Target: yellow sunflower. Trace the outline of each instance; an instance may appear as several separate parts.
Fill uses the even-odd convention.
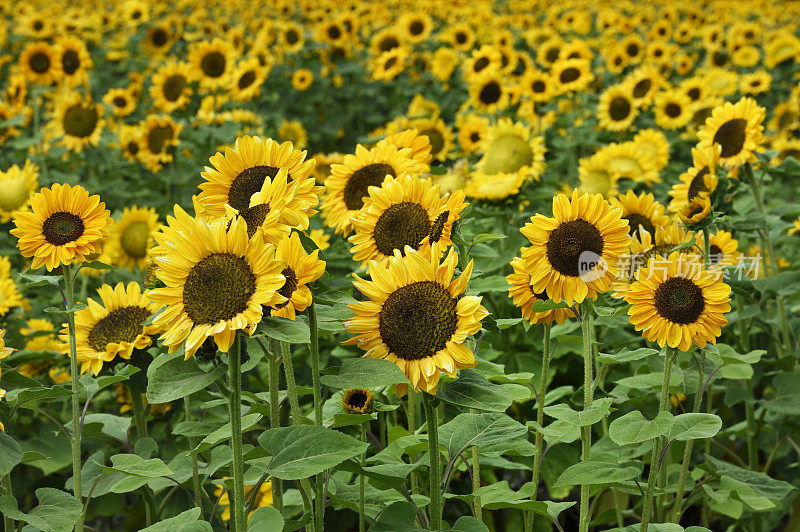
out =
[[[235,56],[235,51],[229,42],[220,38],[216,38],[211,41],[201,41],[194,43],[189,54],[188,60],[195,77],[199,80],[202,87],[210,91],[225,88],[229,77],[234,68]]]
[[[192,78],[189,64],[171,61],[161,66],[152,77],[149,92],[154,104],[159,111],[170,113],[176,110],[185,108],[189,102],[192,92],[190,85]]]
[[[742,254],[738,251],[738,242],[731,233],[723,230],[719,230],[710,236],[709,241],[710,245],[709,252],[709,262],[713,267],[735,266]],[[697,238],[698,243],[704,242],[702,231]]]
[[[653,193],[643,192],[638,195],[632,190],[628,190],[626,194],[622,194],[610,197],[609,202],[613,207],[621,209],[623,214],[622,217],[629,221],[629,233],[632,237],[640,230],[640,226],[647,232],[654,234],[657,227],[668,225],[670,221],[669,217],[665,214],[663,205],[656,201]]]
[[[655,95],[658,91],[665,83],[664,79],[656,68],[651,66],[641,66],[626,77],[624,82],[629,89],[635,104],[639,107],[646,107],[650,105]]]
[[[457,121],[458,132],[457,137],[459,146],[464,153],[468,154],[477,153],[489,127],[490,123],[489,118],[479,115],[473,114],[469,114]]]
[[[119,220],[112,227],[109,238],[104,249],[112,258],[113,264],[133,271],[137,266],[141,271],[146,268],[149,249],[154,245],[153,234],[159,227],[158,216],[154,208],[134,207],[125,207]]]
[[[0,318],[4,318],[14,309],[21,306],[23,304],[24,300],[15,283],[9,275],[2,275],[0,278]]]
[[[362,414],[367,413],[371,410],[373,398],[373,394],[369,389],[361,388],[353,388],[351,389],[347,389],[342,392],[342,400],[341,402],[342,408],[345,412],[353,414]]]
[[[100,297],[100,303],[90,297],[87,301],[87,307],[75,313],[76,345],[77,361],[81,363],[81,374],[89,370],[96,376],[105,364],[111,362],[117,357],[126,360],[130,359],[134,349],[145,349],[152,344],[151,336],[158,332],[157,326],[142,324],[159,309],[142,293],[138,283],[131,282],[127,286],[120,282],[116,286],[102,285],[97,291]],[[60,338],[63,343],[62,353],[69,354],[69,332],[65,323],[60,333]]]
[[[743,75],[740,79],[740,91],[742,94],[755,95],[764,93],[769,91],[772,81],[772,76],[767,71],[762,69],[749,74]]]
[[[255,225],[264,225],[262,218],[268,214],[263,207],[255,207],[250,203],[254,194],[261,193],[261,197],[269,200],[284,196],[283,206],[273,205],[272,209],[281,208],[280,222],[289,226],[307,228],[309,216],[313,215],[323,188],[316,185],[313,173],[315,163],[314,159],[306,160],[306,152],[295,149],[290,142],[280,143],[272,139],[253,136],[237,137],[233,148],[226,147],[223,154],[219,152],[210,158],[211,167],[207,166],[201,176],[206,180],[199,185],[201,192],[197,198],[211,218],[218,218],[226,215],[226,205],[234,209],[247,220],[262,222]],[[280,170],[286,170],[286,186],[275,183]],[[271,203],[263,201],[254,205]]]
[[[38,184],[39,169],[27,158],[22,168],[15,164],[5,171],[0,171],[0,223],[8,223],[17,213],[27,211],[31,196],[34,192]]]
[[[461,296],[467,287],[473,267],[471,260],[459,277],[452,279],[458,259],[452,247],[443,261],[441,248],[434,246],[428,255],[409,249],[402,256],[398,250],[386,268],[377,263],[370,264],[371,282],[356,276],[355,286],[369,300],[347,306],[356,316],[345,320],[345,328],[356,335],[343,344],[356,345],[366,351],[365,357],[386,359],[396,364],[405,374],[413,389],[434,393],[441,369],[454,377],[458,369],[477,365],[473,352],[464,343],[466,337],[480,331],[481,321],[489,313],[481,304],[481,296]],[[403,385],[397,387],[400,395],[405,393],[407,386]]]
[[[410,50],[404,46],[399,46],[383,52],[370,61],[371,77],[372,81],[380,81],[389,82],[395,79],[404,70],[410,55]]]
[[[691,226],[699,223],[707,217],[711,208],[711,202],[707,192],[702,192],[690,200],[678,213],[678,217],[685,226]]]
[[[427,132],[412,128],[405,129],[396,133],[389,134],[377,144],[387,144],[399,149],[407,148],[411,149],[411,158],[427,168],[433,157],[432,153],[433,149],[433,140],[439,132],[433,131]],[[445,150],[439,149],[440,152]]]
[[[520,122],[514,122],[507,118],[501,118],[495,126],[490,126],[481,144],[480,151],[482,155],[476,166],[476,177],[491,176],[495,179],[501,179],[511,176],[521,176],[523,180],[531,179],[538,180],[545,168],[545,157],[546,149],[543,137],[533,135],[529,128]]]
[[[699,146],[705,148],[717,144],[721,145],[720,164],[729,169],[735,168],[747,162],[752,162],[756,160],[755,152],[760,150],[764,141],[762,132],[765,109],[759,106],[755,100],[747,97],[741,99],[735,104],[727,102],[722,106],[714,109],[702,129],[698,132]]]
[[[40,85],[49,85],[60,79],[62,75],[58,58],[57,50],[51,45],[44,41],[38,41],[27,44],[20,54],[18,61],[20,71],[27,81]]]
[[[77,92],[63,93],[57,100],[52,117],[47,126],[47,138],[60,138],[59,142],[71,151],[80,152],[88,145],[98,146],[104,123],[103,118],[103,109],[102,105],[94,103]]]
[[[62,36],[57,39],[55,46],[57,59],[60,62],[61,78],[68,86],[73,87],[87,84],[89,79],[89,72],[93,65],[91,58],[84,42],[76,37],[72,36]]]
[[[353,260],[362,262],[364,268],[373,260],[385,267],[397,250],[402,255],[407,247],[424,251],[433,244],[438,243],[445,248],[451,244],[450,237],[453,225],[466,205],[463,192],[459,191],[447,198],[441,196],[438,187],[428,179],[423,180],[416,176],[407,174],[395,178],[389,176],[380,187],[370,187],[368,196],[360,213],[351,219],[355,233],[348,239],[352,244]]]
[[[156,172],[161,169],[163,165],[173,160],[173,154],[169,149],[179,144],[179,135],[182,130],[183,125],[174,121],[170,115],[149,115],[144,121],[139,124],[139,131],[142,135],[139,139],[139,149],[136,157],[145,164],[151,171]]]
[[[284,317],[295,321],[296,312],[303,312],[312,303],[312,293],[308,285],[321,277],[325,270],[326,263],[318,258],[319,250],[315,250],[309,254],[305,252],[297,232],[292,232],[291,236],[285,238],[277,244],[276,259],[283,262],[282,274],[286,279],[284,284],[278,291],[287,301],[279,303],[271,308],[271,315]]]
[[[506,280],[509,285],[508,293],[514,305],[520,308],[522,317],[528,320],[531,325],[556,322],[562,325],[572,314],[570,309],[562,308],[554,309],[541,312],[534,312],[532,308],[535,301],[545,301],[549,299],[545,291],[537,293],[532,290],[531,283],[531,276],[526,270],[524,257],[527,252],[528,248],[522,248],[522,257],[514,257],[510,263],[514,272],[506,276]]]
[[[551,70],[552,75],[555,81],[555,86],[558,93],[562,94],[570,92],[579,92],[585,90],[594,79],[589,61],[580,58],[560,60],[554,64]]]
[[[598,152],[589,157],[581,158],[578,165],[579,183],[579,189],[584,192],[592,194],[601,194],[605,197],[610,197],[616,194],[618,182],[621,177],[619,173],[612,171],[608,164],[607,150],[599,150]]]
[[[266,481],[261,484],[257,493],[252,493],[256,485],[248,485],[244,486],[245,500],[249,502],[254,496],[255,498],[252,507],[254,512],[257,508],[273,506],[272,482]],[[215,490],[214,494],[218,499],[217,503],[222,509],[220,513],[221,519],[226,522],[230,521],[231,514],[230,509],[230,501],[229,492],[220,486]],[[247,518],[252,515],[252,511]]]
[[[411,148],[397,148],[390,144],[382,143],[369,150],[361,145],[357,145],[355,154],[346,155],[342,164],[332,164],[331,175],[326,182],[326,194],[323,204],[322,213],[327,225],[335,229],[336,233],[347,235],[352,229],[351,218],[362,208],[370,186],[380,186],[387,176],[397,177],[407,173],[415,174],[427,171],[428,168],[412,158]]]
[[[584,194],[574,190],[571,199],[562,193],[553,198],[553,219],[537,213],[520,231],[531,243],[529,255],[525,259],[525,268],[531,275],[531,287],[537,293],[546,292],[548,296],[556,302],[565,301],[569,306],[609,290],[616,271],[616,265],[620,256],[627,253],[629,245],[628,221],[622,218],[622,210],[610,206],[600,194]]]
[[[656,124],[665,130],[669,130],[682,128],[689,122],[692,117],[692,103],[689,97],[679,90],[671,90],[658,93],[654,100],[654,111]]]
[[[453,141],[454,135],[452,130],[442,118],[421,118],[408,121],[407,127],[416,131],[418,137],[426,138],[430,157],[435,160],[442,162],[447,160],[449,154],[453,147]],[[416,157],[416,152],[411,156],[424,164],[428,164],[431,160],[425,161],[420,157]],[[399,145],[396,138],[393,144],[399,147],[405,147]]]
[[[503,76],[497,69],[489,69],[478,76],[470,83],[469,88],[470,97],[469,101],[473,108],[484,114],[492,114],[502,110],[508,107],[510,99],[509,91],[506,88],[503,81]]]
[[[719,276],[688,264],[692,257],[675,252],[667,258],[666,265],[662,259],[656,263],[654,258],[638,271],[636,280],[627,291],[625,299],[631,306],[628,311],[630,321],[648,340],[657,342],[661,347],[667,346],[686,352],[693,344],[703,349],[709,342],[715,344],[723,326],[728,324],[724,314],[730,311],[730,288]]]
[[[209,223],[197,218],[192,218],[176,205],[174,217],[167,217],[167,227],[155,235],[158,247],[154,261],[158,267],[155,274],[165,286],[147,291],[147,297],[159,306],[167,307],[154,320],[153,325],[163,330],[160,338],[170,352],[175,352],[185,341],[185,359],[191,358],[207,338],[212,338],[221,352],[228,352],[239,329],[251,334],[262,318],[264,306],[274,306],[287,300],[277,292],[285,282],[284,276],[280,274],[283,264],[275,258],[275,247],[266,243],[258,236],[248,239],[246,223],[238,218],[229,222],[224,219]]]
[[[600,97],[597,109],[597,117],[601,128],[612,131],[623,131],[629,128],[638,114],[638,111],[633,102],[627,87],[623,85],[614,85],[605,90]]]
[[[18,238],[17,246],[24,257],[31,257],[33,270],[45,265],[49,271],[63,264],[70,264],[75,261],[83,262],[87,255],[100,252],[99,241],[107,235],[106,229],[112,222],[109,212],[97,195],[89,196],[86,190],[79,186],[72,187],[68,184],[55,184],[50,188],[43,188],[31,198],[31,212],[18,213],[14,219],[16,227],[9,232]]]
[[[636,182],[651,185],[661,180],[658,169],[653,158],[648,151],[644,150],[636,143],[632,141],[610,144],[602,149],[606,167],[617,179],[626,178]]]
[[[308,69],[297,69],[292,75],[291,81],[293,88],[299,91],[303,91],[308,90],[311,86],[314,80],[313,72]]]
[[[136,100],[127,88],[111,88],[103,97],[103,102],[110,107],[113,114],[118,117],[125,117],[131,114],[136,108]]]
[[[670,156],[670,144],[663,132],[656,129],[642,129],[634,136],[633,141],[639,149],[651,156],[658,170],[662,170],[667,166]]]
[[[260,64],[259,59],[255,57],[251,57],[239,62],[232,75],[231,87],[232,89],[232,96],[235,101],[242,102],[249,101],[261,94],[261,88],[267,77],[268,73],[268,69]]]
[[[277,131],[277,139],[281,142],[288,142],[298,150],[303,150],[306,146],[308,142],[308,138],[307,133],[302,123],[298,120],[288,120],[284,119],[281,123]]]
[[[25,327],[20,327],[20,333],[28,338],[25,345],[25,350],[32,351],[53,351],[60,352],[61,343],[57,341],[55,334],[55,327],[53,323],[45,319],[28,319],[25,323]]]
[[[675,184],[668,193],[672,198],[669,205],[669,212],[678,213],[693,199],[702,193],[711,193],[715,190],[718,183],[717,168],[719,164],[721,149],[721,145],[715,145],[704,147],[699,145],[692,148],[693,166],[679,176],[679,183]]]

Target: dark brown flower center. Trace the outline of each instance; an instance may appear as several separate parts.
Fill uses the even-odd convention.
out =
[[[280,168],[266,165],[258,165],[246,169],[234,178],[230,186],[228,196],[228,204],[239,211],[243,211],[249,207],[250,199],[252,195],[260,191],[267,177],[273,179],[278,173]]]
[[[186,84],[186,80],[184,76],[180,74],[175,74],[168,77],[164,82],[162,88],[162,92],[166,100],[173,102],[177,100],[181,95]]]
[[[152,129],[149,134],[147,140],[148,148],[152,154],[160,154],[164,149],[165,143],[173,137],[174,131],[173,127],[170,125],[161,125],[163,126],[158,126]]]
[[[390,165],[382,163],[374,163],[365,166],[355,171],[350,177],[344,189],[344,201],[348,210],[359,210],[363,205],[363,198],[369,195],[369,186],[380,186],[383,182],[387,175],[396,177],[395,171]]]
[[[588,251],[600,256],[603,252],[603,238],[598,229],[592,224],[582,219],[575,220],[561,223],[557,228],[552,231],[546,245],[547,258],[554,269],[566,276],[577,277],[580,273],[580,258],[581,254]]]
[[[287,301],[276,305],[276,308],[282,308],[286,306],[291,299],[293,292],[298,288],[298,280],[293,268],[285,267],[281,273],[286,279],[285,283],[278,291],[281,295],[287,298]]]
[[[213,324],[230,319],[245,310],[256,288],[256,278],[244,258],[230,253],[215,253],[206,257],[193,266],[186,279],[183,290],[183,305],[188,316],[195,324]]]
[[[95,130],[98,120],[96,109],[90,105],[84,106],[81,102],[69,107],[66,111],[63,118],[63,127],[66,134],[72,136],[83,138],[89,137]]]
[[[56,246],[60,246],[78,239],[84,233],[84,225],[83,220],[77,215],[69,212],[59,211],[52,214],[43,222],[42,233],[46,241],[51,244]]]
[[[671,118],[676,118],[681,115],[682,109],[680,105],[674,102],[668,102],[664,109],[665,114]]]
[[[490,81],[481,88],[478,99],[485,105],[490,105],[499,101],[502,95],[502,90],[499,83],[495,81]]]
[[[78,52],[70,49],[64,52],[61,57],[62,67],[65,74],[70,75],[74,74],[80,66],[80,60]]]
[[[200,66],[205,76],[212,78],[218,78],[222,76],[226,69],[226,57],[221,52],[215,51],[206,53],[201,60]]]
[[[622,121],[628,118],[632,109],[631,104],[627,98],[620,96],[616,96],[611,101],[609,105],[609,115],[613,121]]]
[[[431,233],[431,224],[426,210],[418,204],[410,202],[405,202],[392,205],[380,216],[375,225],[373,237],[378,251],[386,256],[391,256],[396,248],[403,252],[406,245],[410,246],[414,249],[418,249],[420,242]]]
[[[743,149],[746,138],[746,132],[747,120],[742,118],[736,118],[723,123],[717,130],[713,138],[713,142],[722,146],[721,157],[726,158],[734,156],[740,153]]]
[[[559,78],[562,83],[570,83],[576,81],[581,75],[580,70],[574,67],[570,67],[565,69],[560,73]]]
[[[88,343],[95,351],[103,352],[109,343],[134,342],[143,331],[143,322],[152,314],[148,309],[137,306],[125,306],[114,310],[100,320],[93,326],[88,335]]]
[[[31,69],[38,74],[46,73],[50,67],[51,63],[49,56],[43,52],[35,52],[29,59],[29,65]]]
[[[648,78],[645,78],[636,83],[634,86],[632,93],[635,98],[641,98],[647,95],[652,85],[652,81]]]
[[[629,221],[629,234],[632,235],[639,232],[640,224],[649,233],[653,236],[655,229],[653,222],[647,217],[638,213],[632,213],[622,217]]]
[[[251,70],[246,72],[239,78],[238,83],[238,88],[241,90],[245,89],[251,85],[252,85],[255,80],[256,76],[255,72]]]
[[[688,324],[695,323],[705,308],[705,304],[702,289],[690,280],[683,277],[671,277],[661,284],[655,292],[654,297],[655,308],[660,316],[674,323],[681,324]]]

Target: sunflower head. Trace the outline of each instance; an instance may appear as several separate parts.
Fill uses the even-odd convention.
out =
[[[6,171],[0,171],[0,223],[10,222],[16,213],[27,210],[31,196],[37,186],[39,169],[27,158],[22,168],[18,164],[13,165]]]
[[[10,347],[6,347],[5,342],[5,335],[6,331],[4,329],[0,329],[0,359],[4,359],[8,357],[15,349]]]
[[[679,211],[678,216],[682,223],[687,226],[694,228],[706,220],[711,208],[711,202],[707,193],[702,193],[692,199]]]
[[[727,102],[720,107],[715,108],[707,119],[703,128],[698,132],[699,146],[705,148],[715,145],[720,145],[720,163],[727,168],[734,168],[740,166],[746,162],[752,162],[756,160],[755,152],[760,150],[764,141],[762,132],[765,109],[761,107],[751,98],[745,97],[735,103]]]
[[[370,390],[363,388],[353,388],[351,389],[344,390],[342,397],[342,407],[344,411],[353,414],[364,414],[370,412],[372,406],[373,396],[372,392]]]

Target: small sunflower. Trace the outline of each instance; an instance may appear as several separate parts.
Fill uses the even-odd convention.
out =
[[[525,73],[516,86],[513,91],[513,96],[515,101],[527,99],[536,103],[541,103],[550,101],[556,93],[555,85],[555,81],[550,73],[532,69]]]
[[[442,118],[421,118],[408,121],[408,127],[417,131],[418,137],[422,137],[428,140],[429,153],[432,159],[441,162],[446,161],[450,152],[453,147],[453,141],[454,135],[452,130]],[[426,161],[419,160],[425,164],[429,164],[430,160]],[[395,146],[399,143],[394,142]]]
[[[721,145],[720,164],[729,169],[735,168],[747,162],[752,162],[756,160],[755,152],[761,149],[764,141],[762,132],[765,110],[757,104],[755,100],[746,97],[741,99],[735,104],[727,102],[722,106],[714,109],[702,129],[698,132],[699,146],[706,148],[714,144]]]
[[[371,410],[373,398],[373,394],[370,390],[363,388],[354,388],[344,390],[342,396],[342,407],[345,412],[353,414],[362,414],[367,413]]]
[[[655,233],[657,227],[669,225],[669,218],[664,212],[664,206],[656,201],[652,193],[644,192],[638,195],[632,190],[628,190],[626,194],[621,194],[610,198],[609,201],[612,206],[621,209],[623,214],[622,217],[629,221],[629,233],[632,237],[640,230],[640,226],[651,234]]]
[[[277,131],[277,139],[281,142],[288,142],[294,146],[297,150],[302,150],[307,146],[308,140],[307,133],[302,123],[298,120],[293,120],[289,121],[284,119],[281,123]]]
[[[39,169],[27,158],[22,168],[15,164],[5,171],[0,171],[0,223],[8,223],[18,213],[27,211],[30,203],[30,199],[38,184]]]
[[[136,108],[137,101],[133,96],[128,89],[122,88],[111,88],[103,97],[103,102],[108,106],[109,106],[113,114],[118,117],[125,117],[131,114]]]
[[[360,213],[351,220],[355,233],[348,239],[352,244],[353,260],[362,262],[364,268],[373,260],[385,267],[397,251],[402,255],[407,248],[424,251],[433,244],[438,243],[445,248],[451,244],[450,237],[452,226],[466,205],[463,201],[464,193],[460,191],[447,198],[440,197],[439,188],[428,179],[422,180],[416,176],[406,174],[396,178],[390,176],[379,187],[370,187],[368,196]]]
[[[390,144],[380,144],[369,150],[361,145],[357,145],[355,154],[346,155],[342,164],[332,164],[331,175],[326,182],[326,196],[323,202],[322,214],[327,225],[335,229],[336,233],[348,234],[352,229],[351,218],[364,206],[364,198],[368,195],[370,186],[380,186],[387,176],[397,177],[407,173],[415,174],[426,171],[427,167],[412,159],[412,151],[408,148],[399,149]]]
[[[560,308],[535,313],[532,308],[535,301],[545,301],[549,299],[545,291],[538,293],[534,292],[531,286],[531,276],[526,270],[524,256],[528,248],[522,248],[522,257],[514,257],[510,263],[514,272],[506,276],[506,280],[509,285],[508,293],[514,305],[520,308],[522,316],[532,325],[555,322],[562,325],[571,315],[570,309]]]
[[[49,138],[60,138],[60,143],[71,151],[80,152],[88,145],[98,146],[102,130],[104,125],[102,105],[94,103],[90,100],[86,99],[78,92],[69,92],[59,97],[56,103],[52,118],[47,125],[48,134]]]
[[[141,134],[137,156],[152,171],[156,172],[161,169],[163,165],[173,160],[173,155],[170,149],[179,144],[179,135],[182,130],[183,125],[174,121],[170,115],[149,115],[144,121],[139,124],[139,130]]]
[[[44,41],[30,42],[21,52],[18,60],[20,71],[27,81],[40,85],[49,85],[60,79],[62,74],[56,48]]]
[[[702,191],[700,194],[690,200],[678,213],[678,217],[685,226],[692,226],[701,222],[708,216],[711,208],[711,202],[708,193]]]
[[[572,92],[579,92],[585,90],[594,79],[589,61],[582,59],[567,59],[565,60],[560,60],[552,67],[551,72],[556,84],[556,90],[561,94]]]
[[[428,167],[433,157],[434,148],[433,143],[436,136],[442,134],[434,130],[429,131],[416,129],[412,127],[409,129],[405,129],[396,133],[389,134],[378,143],[388,144],[398,149],[406,148],[411,149],[411,158],[425,167]],[[439,152],[445,151],[442,147]]]
[[[617,178],[626,178],[636,182],[651,185],[661,180],[657,165],[648,151],[644,150],[636,143],[632,141],[611,144],[601,149],[607,170]]]
[[[325,270],[326,263],[318,258],[319,250],[315,250],[309,254],[305,252],[297,232],[292,232],[291,236],[285,238],[277,244],[276,259],[282,262],[284,266],[281,272],[285,279],[285,283],[278,291],[287,301],[277,304],[271,308],[271,315],[283,317],[294,320],[296,312],[305,310],[312,302],[312,293],[308,285],[321,277]]]
[[[300,91],[304,91],[308,90],[311,86],[314,80],[314,76],[313,72],[308,69],[303,68],[295,71],[292,75],[291,81],[294,89]]]
[[[472,81],[469,86],[469,91],[470,97],[469,101],[473,108],[481,113],[488,114],[492,114],[502,110],[508,107],[510,99],[509,91],[505,87],[502,74],[497,69],[489,69]]]
[[[76,343],[77,361],[81,363],[81,374],[89,370],[96,376],[105,364],[118,357],[125,360],[130,359],[134,349],[144,349],[152,344],[151,336],[159,330],[155,325],[142,325],[158,308],[143,295],[138,283],[132,282],[127,285],[119,282],[116,286],[104,285],[98,289],[101,304],[89,297],[87,307],[75,313]],[[63,343],[62,352],[69,353],[69,332],[65,323],[59,335]]]
[[[431,33],[433,26],[433,21],[430,16],[422,12],[417,13],[409,13],[401,17],[397,24],[401,27],[404,32],[404,37],[406,41],[415,44],[425,41]]]
[[[176,110],[185,108],[189,102],[192,92],[190,85],[191,77],[191,69],[188,64],[171,61],[161,66],[152,77],[149,92],[155,106],[159,110],[165,113],[170,113]]]
[[[277,292],[285,282],[284,276],[280,274],[283,264],[275,258],[275,248],[257,236],[248,240],[246,223],[238,218],[229,222],[223,219],[210,223],[189,216],[177,205],[174,217],[167,217],[167,227],[155,235],[159,248],[154,251],[157,268],[155,274],[165,286],[147,291],[147,297],[159,306],[167,307],[154,320],[153,325],[163,331],[160,338],[170,352],[175,352],[185,341],[185,359],[191,358],[207,338],[212,338],[221,352],[228,352],[239,329],[251,333],[262,319],[264,307],[274,306],[287,300]]]
[[[692,102],[684,93],[678,90],[663,91],[656,95],[654,102],[654,111],[656,124],[665,130],[679,129],[685,126],[691,119]]]
[[[531,179],[538,180],[544,170],[546,149],[543,137],[533,135],[529,128],[519,122],[513,122],[507,118],[502,118],[494,125],[489,128],[482,142],[480,149],[482,156],[476,166],[476,172],[478,176],[491,176],[497,179],[501,179],[510,176],[521,176],[523,180]]]
[[[189,54],[189,61],[194,77],[198,78],[202,87],[209,91],[224,88],[234,67],[235,51],[229,42],[220,38],[216,38],[211,41],[201,41],[194,43]]]
[[[158,216],[154,208],[134,207],[125,207],[120,218],[112,227],[105,249],[112,258],[114,264],[132,271],[137,267],[141,270],[146,268],[149,249],[154,245],[153,234],[159,228]]]
[[[710,245],[709,250],[709,262],[713,267],[734,266],[738,261],[741,255],[738,249],[738,242],[731,233],[723,230],[719,230],[710,236],[709,241]],[[702,232],[697,238],[697,242],[703,242]]]
[[[628,221],[622,218],[622,210],[613,207],[599,194],[583,194],[574,190],[571,199],[562,193],[553,198],[553,219],[537,213],[520,231],[531,243],[529,254],[526,258],[526,269],[531,275],[531,287],[538,293],[546,291],[547,295],[556,302],[566,301],[569,306],[609,290],[616,271],[616,264],[620,256],[627,253],[629,244]]]
[[[371,78],[374,81],[380,81],[389,82],[395,79],[404,70],[410,56],[410,52],[405,46],[399,46],[387,51],[382,52],[370,62],[372,71]]]
[[[630,127],[638,113],[627,88],[623,85],[614,85],[605,90],[601,96],[597,108],[597,115],[600,127],[607,130],[614,131],[624,131]]]
[[[88,74],[93,65],[91,58],[84,42],[76,37],[72,36],[60,36],[56,42],[56,55],[61,67],[61,78],[68,86],[73,87],[87,84],[89,79]]]
[[[629,89],[635,104],[639,107],[646,107],[651,104],[655,95],[658,91],[665,83],[664,79],[656,68],[649,66],[641,66],[626,77],[624,82]]]
[[[642,129],[634,136],[633,141],[639,149],[651,156],[658,170],[662,170],[667,166],[670,156],[670,144],[663,132],[656,129]]]
[[[693,162],[693,166],[679,176],[679,183],[675,184],[668,193],[672,198],[669,205],[669,211],[676,214],[695,198],[701,194],[712,194],[718,185],[717,168],[720,161],[721,145],[715,145],[704,147],[698,144],[691,151]]]
[[[674,252],[667,259],[665,265],[663,259],[657,263],[652,259],[638,271],[636,280],[627,291],[625,299],[631,306],[628,311],[630,323],[649,340],[657,342],[662,348],[666,345],[684,352],[689,350],[693,344],[703,349],[709,342],[715,344],[723,326],[728,324],[724,314],[730,311],[730,287],[718,276],[708,271],[693,267],[687,263],[691,257]]]
[[[231,87],[232,89],[232,96],[235,101],[242,102],[250,101],[261,93],[261,88],[267,77],[268,73],[268,69],[260,64],[259,60],[255,57],[251,57],[239,62],[232,75]]]
[[[366,351],[365,357],[386,359],[396,364],[405,374],[413,389],[433,393],[437,386],[441,369],[454,377],[458,369],[473,367],[477,364],[473,352],[464,343],[466,337],[480,331],[481,321],[489,313],[481,304],[481,296],[463,296],[473,269],[472,260],[457,279],[452,279],[458,259],[452,247],[443,261],[441,249],[434,245],[428,255],[407,248],[404,256],[398,251],[385,269],[376,262],[370,265],[371,282],[357,277],[354,284],[369,300],[349,305],[349,309],[357,315],[344,321],[347,330],[357,335],[343,343],[357,346]],[[401,396],[406,390],[406,385],[397,387]]]
[[[464,153],[469,154],[476,153],[479,149],[489,127],[490,123],[488,118],[480,115],[470,114],[464,118],[457,122],[458,130],[457,138],[459,146]]]
[[[108,211],[97,195],[89,196],[84,187],[56,184],[49,188],[43,188],[31,198],[31,212],[18,213],[14,219],[16,227],[9,232],[18,238],[17,246],[24,257],[32,257],[32,269],[44,266],[50,271],[63,264],[70,264],[75,261],[84,261],[87,255],[100,252],[99,241],[107,236],[106,229],[112,222]]]
[[[301,26],[293,22],[288,22],[281,25],[281,27],[278,31],[278,39],[282,49],[287,53],[295,53],[301,50],[305,43],[304,29]]]
[[[772,81],[772,76],[767,71],[762,69],[749,74],[743,75],[740,79],[740,91],[742,94],[755,95],[764,93],[769,91]]]

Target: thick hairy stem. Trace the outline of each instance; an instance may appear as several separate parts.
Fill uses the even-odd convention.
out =
[[[431,530],[440,530],[442,527],[442,491],[441,489],[442,479],[438,438],[438,411],[436,407],[436,398],[427,393],[423,392],[423,401],[425,409],[428,434],[430,467],[429,470],[429,494],[430,498],[429,511],[429,521]]]
[[[196,454],[191,455],[192,467],[192,473],[194,497],[197,504],[200,509],[200,513],[199,520],[203,520],[203,499],[202,486],[200,481],[199,472],[198,459]],[[191,409],[191,403],[190,396],[186,396],[184,399],[184,404],[185,418],[188,423],[192,420]],[[191,449],[195,448],[197,444],[196,438],[193,436],[189,436],[189,445]]]
[[[248,529],[244,509],[245,501],[243,479],[244,468],[242,452],[241,407],[241,339],[238,332],[229,354],[229,384],[231,391],[229,402],[229,407],[231,431],[231,446],[233,457],[233,497],[231,501],[232,507],[231,515],[235,517],[235,531],[242,532]]]
[[[78,271],[67,265],[62,265],[63,272],[66,306],[68,322],[70,363],[72,419],[72,437],[71,442],[73,473],[73,490],[75,498],[82,503],[81,478],[81,435],[80,419],[81,411],[79,399],[79,379],[80,375],[76,355],[76,337],[74,311],[75,302],[74,295],[74,281]],[[82,511],[74,530],[83,532],[84,513]]]
[[[313,301],[306,311],[309,317],[310,337],[309,352],[310,350],[311,360],[315,421],[315,425],[322,426],[323,418],[320,376],[319,352],[317,318],[315,307]],[[325,511],[324,474],[317,474],[315,481],[315,508],[317,531],[322,532]]]
[[[591,308],[586,304],[583,308],[581,321],[583,342],[584,374],[584,411],[592,406],[593,399],[593,368],[591,336],[592,320]],[[580,486],[580,503],[579,532],[587,532],[589,527],[589,484]],[[591,426],[581,427],[581,441],[582,445],[581,460],[586,461],[590,459],[591,438],[592,434]]]
[[[259,340],[259,344],[265,352],[267,356],[269,368],[269,380],[270,428],[278,428],[280,425],[279,382],[280,363],[278,357],[278,343],[274,340],[270,340],[270,349],[267,351]],[[272,486],[273,504],[276,509],[281,512],[283,511],[282,484],[280,479],[273,477],[271,480]]]
[[[536,420],[539,427],[543,424],[544,412],[544,400],[549,372],[550,354],[550,341],[551,323],[544,324],[542,362],[539,386],[536,391],[537,397],[537,415]],[[543,445],[543,434],[538,430],[535,437],[535,448],[532,466],[532,482],[535,487],[530,499],[533,501],[537,500]],[[530,512],[526,518],[526,531],[530,532],[532,530],[535,517],[535,512]]]

